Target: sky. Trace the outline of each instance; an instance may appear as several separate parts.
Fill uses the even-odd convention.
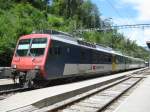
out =
[[[149,24],[150,22],[150,1],[148,0],[90,0],[95,4],[96,4],[100,12],[101,16],[103,20],[109,19],[113,26],[114,25],[119,25],[136,24]],[[134,29],[129,28],[127,29],[119,30],[119,32],[125,35],[125,37],[130,39],[136,41],[137,44],[141,46],[146,46],[146,41],[150,41],[150,28],[143,28],[145,29],[140,28]]]

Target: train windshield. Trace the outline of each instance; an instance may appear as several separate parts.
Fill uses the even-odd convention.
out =
[[[44,53],[47,43],[47,38],[34,38],[32,41],[32,43],[30,51],[30,55],[33,56],[39,56],[44,55]]]
[[[16,52],[16,56],[35,56],[33,57],[38,56],[44,55],[44,53],[47,43],[47,38],[35,38],[31,39],[24,39],[19,41],[18,47]]]
[[[26,56],[27,55],[30,44],[30,39],[22,39],[24,40],[20,40],[18,46],[16,53],[17,56]]]

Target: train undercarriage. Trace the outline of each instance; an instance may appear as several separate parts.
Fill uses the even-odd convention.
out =
[[[38,69],[30,70],[26,72],[22,72],[18,71],[15,69],[13,69],[12,72],[12,78],[14,81],[15,84],[15,80],[18,79],[19,81],[20,86],[26,88],[40,88],[46,86],[48,83],[48,81],[47,81],[41,77],[40,78],[40,73]]]
[[[21,87],[26,88],[40,88],[45,87],[54,83],[58,83],[63,82],[61,83],[68,81],[69,83],[69,80],[74,80],[75,78],[78,79],[80,78],[85,79],[86,76],[86,78],[91,77],[95,77],[100,76],[100,73],[93,75],[95,74],[89,75],[91,74],[87,75],[89,74],[84,75],[86,74],[80,74],[76,75],[78,74],[70,75],[66,75],[66,77],[64,76],[57,77],[54,79],[50,78],[52,79],[47,80],[43,78],[40,74],[40,70],[39,69],[35,69],[26,71],[20,71],[15,68],[10,68],[11,73],[12,74],[8,77],[11,78],[15,81],[13,82],[16,83],[16,79],[17,79],[17,83],[19,83]],[[101,76],[106,76],[106,73],[101,73]],[[109,71],[107,75],[109,75],[114,72],[111,72]],[[126,71],[127,69],[123,70],[122,70],[119,72],[123,71]],[[115,71],[114,73],[118,72],[120,71]],[[133,69],[129,69],[127,70],[131,70]]]

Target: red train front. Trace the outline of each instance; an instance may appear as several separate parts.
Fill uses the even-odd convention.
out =
[[[50,43],[50,35],[46,34],[29,34],[31,35],[27,35],[20,37],[20,38],[16,47],[16,48],[12,61],[11,65],[14,71],[13,72],[14,76],[19,76],[19,82],[22,84],[26,84],[28,86],[32,85],[32,79],[38,78],[41,79],[45,79],[46,75],[46,73],[44,69],[45,63],[47,57],[47,53]]]

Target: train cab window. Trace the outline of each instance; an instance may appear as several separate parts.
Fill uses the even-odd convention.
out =
[[[34,56],[40,56],[44,55],[45,50],[47,43],[47,38],[34,38],[32,41],[32,43],[29,55]]]
[[[31,39],[23,39],[19,41],[18,46],[16,51],[15,56],[27,56],[28,51],[30,46],[30,43]]]

